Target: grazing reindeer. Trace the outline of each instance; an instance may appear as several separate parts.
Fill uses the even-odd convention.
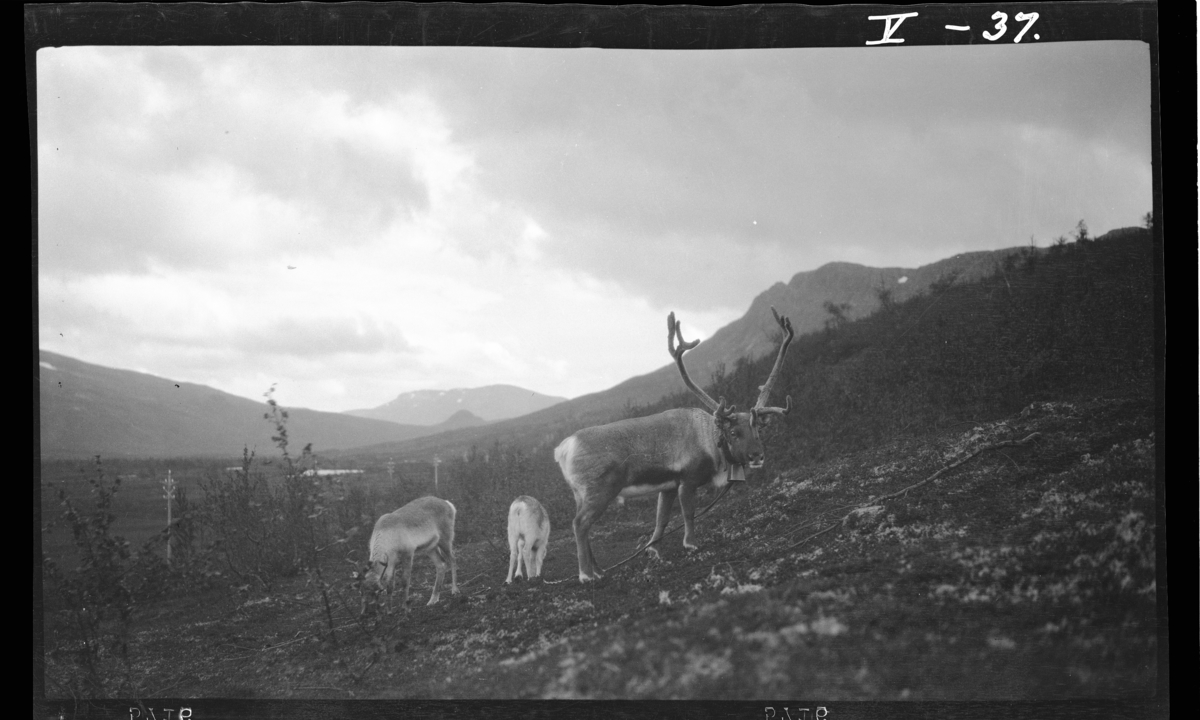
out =
[[[545,557],[551,528],[548,513],[537,500],[529,496],[520,496],[511,503],[508,518],[508,539],[510,550],[510,564],[506,584],[510,584],[515,577],[522,577],[522,563],[524,567],[524,577],[531,579],[540,577],[542,565]]]
[[[718,403],[692,382],[684,367],[683,354],[698,345],[699,340],[685,343],[673,312],[668,316],[668,347],[688,388],[703,401],[709,410],[673,409],[648,417],[627,419],[581,430],[563,441],[553,453],[575,497],[577,513],[572,524],[576,539],[580,582],[588,582],[601,576],[590,548],[589,532],[593,524],[615,498],[658,493],[656,528],[649,542],[654,543],[663,535],[677,495],[684,519],[683,547],[693,551],[693,524],[697,489],[710,485],[720,488],[731,482],[745,482],[745,467],[760,468],[765,454],[758,430],[773,414],[785,415],[792,409],[790,396],[782,408],[765,406],[793,334],[791,323],[772,308],[773,316],[785,333],[775,363],[754,405],[748,412],[738,412],[722,398]]]
[[[415,554],[427,554],[436,565],[436,577],[429,605],[437,604],[447,564],[450,568],[452,580],[452,594],[458,594],[456,562],[453,549],[456,509],[449,501],[427,495],[415,500],[393,512],[383,515],[376,523],[370,541],[370,563],[367,572],[380,588],[388,590],[388,611],[391,612],[391,600],[397,566],[401,566],[404,584],[404,607],[408,605],[412,566]]]

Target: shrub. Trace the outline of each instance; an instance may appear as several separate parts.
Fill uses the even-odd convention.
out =
[[[59,633],[53,653],[55,659],[66,656],[75,668],[65,689],[72,694],[98,698],[130,690],[127,636],[135,596],[127,585],[132,560],[128,541],[110,531],[115,516],[111,510],[112,500],[120,485],[119,477],[110,482],[105,477],[99,456],[95,460],[95,476],[88,479],[90,487],[90,507],[82,507],[60,487],[57,494],[62,509],[58,519],[69,527],[80,558],[78,567],[65,572],[51,559],[42,557],[48,597],[52,597],[59,621],[55,626]],[[124,672],[113,672],[113,663],[123,666]],[[124,678],[115,684],[106,679],[115,676]]]

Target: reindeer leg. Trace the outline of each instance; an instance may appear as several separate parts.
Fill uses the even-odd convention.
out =
[[[414,558],[414,554],[410,552],[405,555],[403,574],[404,588],[403,607],[407,613],[408,608],[409,594],[411,583],[411,577]]]
[[[673,510],[676,497],[678,493],[678,489],[674,489],[660,492],[658,498],[655,529],[650,539],[647,544],[655,543],[661,538],[668,524]],[[657,548],[651,546],[647,551],[653,553],[656,558],[660,558]]]
[[[372,575],[372,568],[369,563],[362,571],[362,576],[358,588],[360,596],[360,610],[359,617],[363,617],[366,613],[368,592],[371,592],[369,588],[369,582]]]
[[[542,565],[548,548],[544,542],[537,546],[533,553],[533,564],[534,562],[533,576],[540,578]]]
[[[515,542],[510,546],[510,559],[508,576],[504,584],[511,584],[514,578],[514,572],[519,578],[519,552]]]
[[[584,502],[573,522],[576,539],[581,582],[587,582],[601,578],[602,574],[597,566],[590,544],[590,529],[595,521],[603,512],[611,498],[600,498],[588,497]]]
[[[443,584],[446,566],[446,562],[442,557],[442,552],[441,548],[435,546],[434,550],[429,556],[433,561],[436,567],[436,571],[435,580],[431,597],[427,605],[434,605],[438,603],[440,590]]]
[[[527,540],[523,546],[522,553],[526,579],[530,580],[536,575],[535,564],[534,565],[535,550],[531,546]]]
[[[601,579],[604,575],[598,563],[595,559],[593,551],[590,542],[590,535],[587,542],[587,550],[589,558],[589,562],[595,579]]]
[[[593,575],[594,570],[591,556],[588,536],[592,522],[592,516],[585,507],[580,509],[573,521],[573,528],[576,540],[580,582],[588,582],[597,578]]]
[[[680,486],[679,493],[679,500],[684,521],[684,530],[683,545],[688,550],[695,550],[699,548],[692,542],[694,519],[697,499],[696,494],[696,489],[685,484]]]
[[[451,594],[456,596],[460,594],[457,584],[457,566],[455,553],[452,538],[444,538],[439,544],[439,548],[443,556],[448,562],[450,568],[451,582]]]
[[[387,599],[387,611],[390,615],[393,611],[393,601],[395,581],[395,571],[398,559],[394,554],[387,557],[387,564],[384,570],[380,585],[381,589],[386,589]]]
[[[520,537],[517,542],[517,548],[515,551],[517,555],[517,577],[528,580],[529,575],[529,568],[526,549],[526,545],[527,541],[524,537]]]

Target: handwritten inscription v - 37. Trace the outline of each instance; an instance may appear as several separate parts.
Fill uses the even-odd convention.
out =
[[[868,16],[869,21],[884,21],[883,37],[878,40],[865,41],[865,45],[898,44],[904,43],[904,39],[895,35],[904,21],[919,16],[919,12],[910,12],[897,14]],[[982,32],[982,37],[990,42],[997,42],[1008,32],[1007,22],[1009,17],[1007,13],[997,11],[991,15],[991,20],[995,21],[993,28]],[[1020,43],[1030,29],[1040,16],[1037,12],[1019,12],[1014,17],[1015,21],[1026,23],[1013,38],[1013,43]],[[971,25],[944,25],[945,29],[956,32],[971,32]],[[1034,33],[1032,37],[1035,41],[1040,39],[1040,34]]]

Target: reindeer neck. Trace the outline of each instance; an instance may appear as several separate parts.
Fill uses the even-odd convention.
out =
[[[729,443],[725,434],[714,420],[713,424],[717,437],[717,445],[720,452],[720,458],[724,461],[726,470],[731,476],[733,467],[739,464],[735,462],[729,447]]]

